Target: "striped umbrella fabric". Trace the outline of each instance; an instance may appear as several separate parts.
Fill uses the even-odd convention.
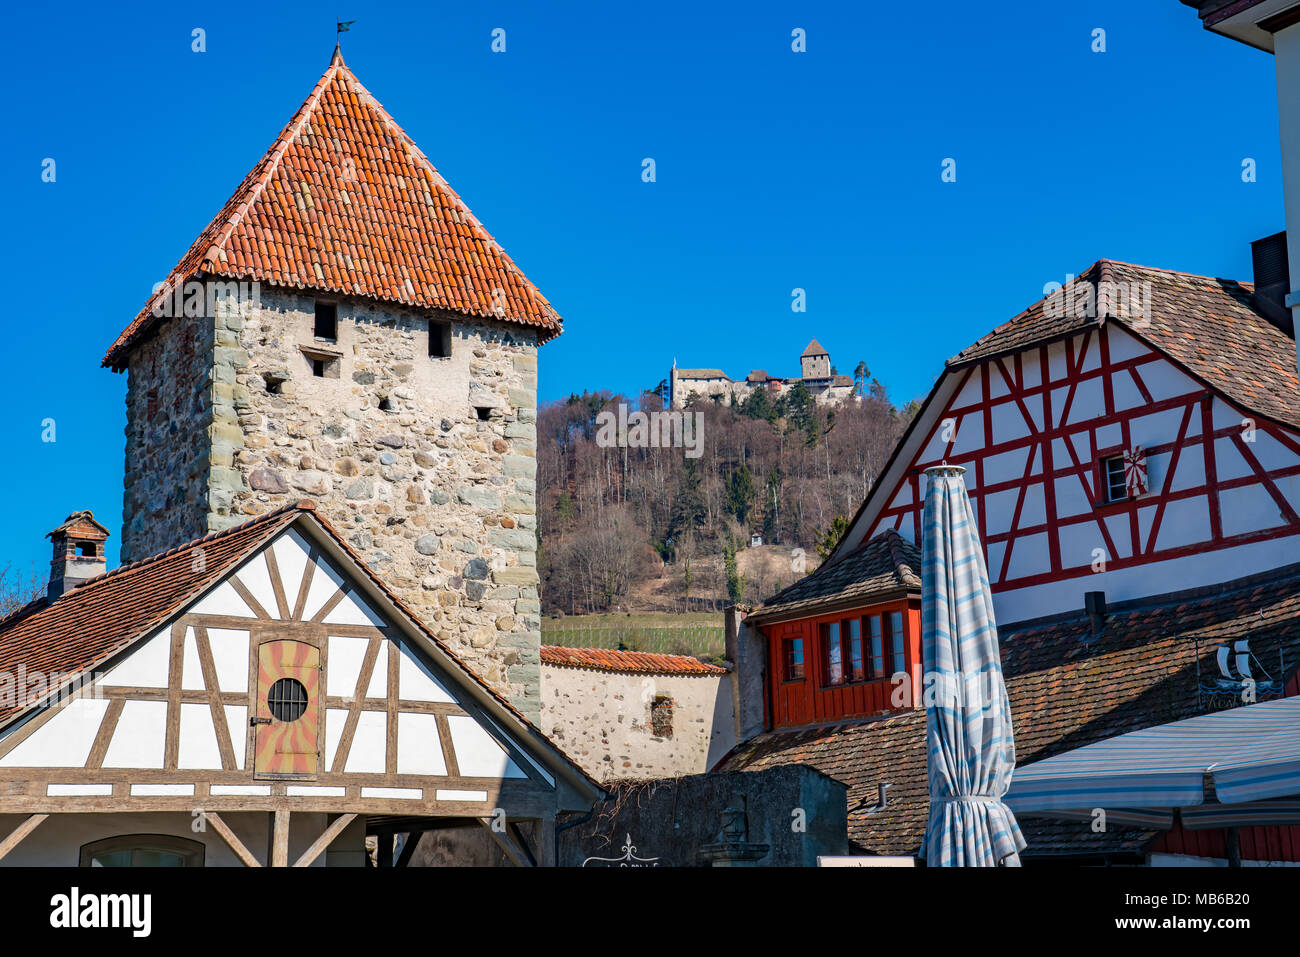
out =
[[[1120,735],[1017,769],[1006,802],[1018,813],[1074,809],[1121,807],[1189,808],[1206,804],[1205,777],[1210,776],[1219,805],[1232,805],[1300,795],[1300,698],[1286,698],[1232,709]]]
[[[1001,800],[1012,778],[1015,756],[1010,709],[1003,680],[994,613],[986,566],[960,467],[941,466],[928,470],[922,541],[922,622],[930,812],[924,847],[929,866],[1017,866],[1025,842],[1013,814]]]

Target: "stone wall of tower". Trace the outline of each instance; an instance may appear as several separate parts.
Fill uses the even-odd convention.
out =
[[[212,318],[184,317],[162,322],[157,332],[132,349],[128,368],[126,445],[121,560],[124,565],[207,534],[211,458],[207,444],[199,438],[207,434],[212,418],[212,382],[214,327]]]
[[[338,300],[338,340],[326,343],[314,337],[314,298],[262,285],[257,302],[234,309],[219,303],[215,320],[208,424],[196,424],[185,440],[207,448],[207,492],[193,521],[215,531],[302,498],[309,498],[369,565],[466,664],[532,719],[538,715],[541,635],[536,560],[536,333],[523,326],[442,313],[432,318],[452,322],[451,357],[433,358],[428,349],[430,313],[359,301]],[[324,377],[313,373],[313,358],[324,356]]]

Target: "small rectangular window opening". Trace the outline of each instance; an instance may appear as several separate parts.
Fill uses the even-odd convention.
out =
[[[312,356],[307,356],[311,366],[313,377],[324,378],[339,379],[341,372],[341,359]]]
[[[317,301],[315,305],[315,315],[314,334],[316,338],[337,341],[338,324],[337,311],[337,304]]]
[[[652,734],[657,737],[671,738],[673,733],[673,701],[670,696],[661,694],[654,697],[651,703],[650,713]]]
[[[1103,459],[1102,466],[1105,499],[1107,503],[1126,500],[1128,496],[1123,456],[1117,455]]]
[[[452,329],[452,324],[447,321],[430,319],[428,323],[428,355],[433,358],[450,358],[452,353],[451,337]]]
[[[475,407],[476,414],[479,421],[489,421],[491,414],[491,407]]]

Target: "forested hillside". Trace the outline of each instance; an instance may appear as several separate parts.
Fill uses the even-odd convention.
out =
[[[717,607],[726,599],[760,600],[811,570],[860,504],[916,407],[895,408],[881,383],[873,381],[864,393],[831,406],[818,405],[801,385],[775,399],[761,390],[741,404],[694,399],[687,410],[700,415],[699,457],[688,457],[681,448],[603,447],[599,416],[625,403],[629,410],[662,411],[663,387],[634,399],[602,390],[543,405],[538,414],[538,497],[543,609],[567,615],[609,611],[684,610]],[[762,535],[763,549],[749,549],[751,532]]]

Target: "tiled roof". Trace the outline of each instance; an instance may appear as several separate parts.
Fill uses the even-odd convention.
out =
[[[760,383],[768,381],[769,378],[771,378],[765,370],[754,370],[749,373],[746,378],[746,381],[756,383]]]
[[[811,574],[781,591],[753,610],[750,617],[756,621],[824,607],[828,609],[852,603],[864,603],[896,597],[901,593],[920,591],[920,549],[892,528],[879,534],[839,560],[822,566]]]
[[[129,345],[160,319],[153,312],[154,302],[200,274],[456,312],[537,327],[543,341],[561,333],[561,319],[408,136],[357,79],[337,53],[327,71],[270,148],[174,268],[161,289],[109,349],[103,364],[122,369]]]
[[[47,533],[46,537],[51,538],[62,533],[69,538],[86,538],[103,540],[108,538],[111,534],[108,529],[96,520],[90,510],[83,510],[70,514],[60,526]]]
[[[705,675],[719,675],[727,673],[726,669],[703,662],[690,656],[593,648],[572,648],[557,646],[541,646],[541,660],[543,664],[611,672],[656,674]]]
[[[21,664],[29,675],[38,671],[71,679],[97,665],[167,621],[306,512],[352,561],[355,573],[365,575],[467,679],[480,687],[599,793],[600,785],[521,713],[462,662],[384,582],[307,499],[287,505],[228,530],[221,531],[118,569],[84,583],[53,602],[40,598],[0,621],[0,673],[15,673]],[[0,723],[44,698],[44,694],[0,707]],[[194,561],[201,550],[203,561]],[[50,695],[60,689],[49,687]]]
[[[295,519],[298,508],[286,506],[248,523],[106,573],[75,588],[53,601],[41,597],[0,622],[0,670],[12,673],[21,665],[27,673],[60,674],[69,679],[101,662],[144,633],[161,625],[189,600],[216,583],[253,550]],[[0,705],[0,721],[20,711],[33,701],[17,700]],[[202,562],[194,561],[201,549]]]
[[[816,356],[828,355],[825,349],[819,344],[817,340],[812,339],[801,355],[801,358]]]
[[[1102,259],[1081,274],[1050,302],[1046,297],[998,327],[947,362],[951,369],[1071,335],[1096,326],[1102,321],[1115,321],[1177,362],[1226,397],[1278,422],[1300,427],[1300,393],[1294,340],[1266,319],[1254,306],[1253,284],[1141,266]],[[1078,316],[1070,305],[1089,301],[1110,299],[1112,317],[1104,320],[1100,306],[1093,310],[1097,316]],[[1111,290],[1109,297],[1099,297],[1098,288]],[[1127,298],[1135,290],[1139,298]]]
[[[1217,675],[1216,648],[1220,643],[1247,637],[1258,661],[1256,677],[1286,678],[1300,661],[1300,566],[1285,571],[1112,609],[1103,634],[1085,645],[1090,626],[1083,616],[1003,631],[1001,637],[1002,660],[1013,717],[1018,764],[1025,764],[1125,732],[1177,720],[1210,710],[1209,701],[1198,701],[1198,651],[1200,676]],[[849,785],[850,839],[869,853],[914,854],[923,835],[927,804],[924,712],[918,711],[892,717],[861,720],[833,726],[769,732],[741,745],[719,766],[725,770],[757,769],[778,764],[807,763]],[[1030,846],[1026,854],[1070,855],[1135,852],[1155,836],[1155,832],[1117,827],[1102,835],[1092,833],[1089,822],[1076,823],[1030,817],[1020,820]],[[870,816],[853,808],[874,806],[881,782],[891,783],[886,810]]]
[[[701,368],[703,369],[677,369],[678,378],[699,379],[722,378],[727,378],[726,374],[720,369]]]

